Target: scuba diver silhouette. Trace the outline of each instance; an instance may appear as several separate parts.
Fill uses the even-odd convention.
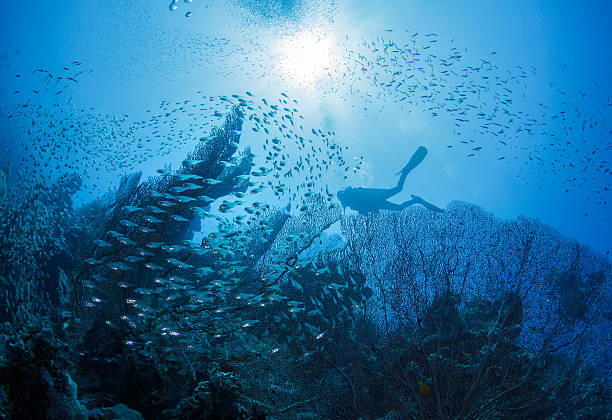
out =
[[[363,215],[367,215],[369,212],[381,209],[386,210],[397,211],[402,210],[413,204],[420,204],[433,211],[442,212],[443,210],[415,195],[411,195],[412,199],[400,204],[395,204],[386,200],[399,193],[403,188],[408,173],[418,166],[424,159],[428,151],[424,146],[420,146],[412,156],[408,163],[397,175],[401,174],[399,181],[395,187],[386,189],[382,188],[355,188],[349,187],[338,192],[337,195],[342,205],[346,208],[347,206]]]

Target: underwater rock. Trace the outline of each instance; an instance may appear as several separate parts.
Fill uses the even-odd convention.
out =
[[[123,404],[118,404],[111,407],[99,408],[90,410],[89,415],[89,420],[105,420],[110,419],[133,420],[142,420],[143,418],[141,414],[138,411],[130,409],[130,408]]]
[[[33,323],[20,330],[7,326],[2,334],[3,345],[0,363],[0,388],[4,391],[0,412],[8,418],[88,419],[87,410],[78,400],[76,385],[68,373],[67,348],[54,335],[50,328],[40,324]]]
[[[77,365],[82,376],[83,383],[97,384],[93,387],[83,386],[84,394],[92,394],[88,397],[97,400],[104,399],[106,406],[121,402],[136,410],[143,415],[148,418],[161,411],[160,406],[164,406],[165,398],[159,395],[159,390],[165,389],[166,384],[159,369],[151,359],[142,353],[126,350],[124,345],[125,337],[121,331],[105,323],[102,319],[95,320],[84,335],[84,345],[79,349],[87,356],[81,358]]]
[[[402,414],[395,411],[391,411],[384,416],[383,417],[379,417],[375,420],[400,420],[404,418],[405,418]]]
[[[76,420],[89,418],[88,411],[78,400],[76,383],[72,379],[68,373],[64,372],[58,377],[53,377],[45,368],[41,368],[41,377],[46,381],[48,386],[47,390],[47,394],[49,401],[49,406],[46,412],[46,419],[72,419]]]
[[[240,419],[265,419],[266,415],[256,403],[245,396],[238,380],[233,373],[214,369],[210,375],[210,379],[199,382],[190,395],[182,399],[174,409],[167,410],[162,414],[162,418],[173,419],[225,419],[229,420]]]
[[[217,371],[212,374],[209,380],[202,381],[198,384],[190,395],[182,400],[174,410],[168,410],[164,415],[165,418],[172,418],[195,419],[205,418],[234,419],[244,418],[245,409],[237,403],[239,386],[235,377],[230,372],[225,372]]]

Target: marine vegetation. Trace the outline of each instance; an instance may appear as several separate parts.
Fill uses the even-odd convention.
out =
[[[227,114],[223,123],[197,142],[178,169],[161,168],[156,176],[144,180],[139,172],[120,177],[116,190],[78,207],[70,199],[82,184],[78,175],[67,174],[48,186],[22,190],[2,171],[0,286],[3,301],[0,370],[0,414],[3,418],[146,419],[572,419],[612,418],[610,399],[610,263],[605,257],[533,219],[501,220],[470,203],[452,202],[441,212],[417,205],[394,211],[375,209],[364,214],[346,213],[327,196],[313,191],[294,212],[255,200],[231,220],[218,216],[210,206],[229,214],[258,183],[250,180],[258,174],[250,149],[239,149],[244,113],[238,105]],[[203,237],[198,236],[204,225],[211,226]]]

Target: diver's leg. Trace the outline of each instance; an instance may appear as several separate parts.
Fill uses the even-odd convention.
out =
[[[438,212],[443,212],[444,210],[426,201],[420,197],[412,195],[412,199],[404,202],[400,204],[395,204],[387,201],[383,201],[379,207],[378,205],[378,209],[388,210],[393,211],[400,211],[412,205],[418,204],[422,205],[430,210]]]
[[[410,160],[407,164],[398,174],[402,173],[407,175],[410,171],[417,167],[425,158],[428,152],[427,148],[423,146],[419,146],[419,147],[412,155]]]
[[[412,156],[410,160],[407,164],[398,174],[401,174],[400,178],[396,186],[388,190],[389,195],[387,198],[400,192],[403,188],[407,175],[423,161],[427,154],[427,150],[424,146],[420,146],[415,152]]]
[[[408,163],[399,173],[401,175],[396,186],[388,189],[372,189],[374,188],[362,189],[365,197],[367,193],[367,199],[380,202],[386,200],[399,193],[403,189],[408,173],[422,162],[428,152],[424,146],[420,146],[415,152]],[[387,203],[390,205],[393,203]],[[407,205],[414,204],[412,203]]]
[[[386,200],[397,194],[401,192],[404,186],[406,178],[408,174],[408,171],[402,171],[400,178],[396,186],[388,189],[377,189],[377,197],[382,200]]]
[[[403,204],[397,204],[389,202],[385,200],[385,201],[380,202],[382,203],[378,206],[378,209],[383,210],[396,211],[400,211],[404,209]]]
[[[394,193],[389,196],[389,197],[393,195],[398,194],[403,189],[407,175],[408,175],[409,171],[402,170],[401,173],[400,179],[398,181],[397,185],[389,190],[389,191]]]
[[[402,210],[412,205],[420,203],[416,200],[413,198],[413,199],[406,201],[398,205],[398,210]]]

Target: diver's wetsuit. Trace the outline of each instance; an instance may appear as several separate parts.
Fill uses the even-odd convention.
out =
[[[348,206],[366,216],[370,211],[381,210],[399,211],[404,209],[413,204],[421,204],[433,211],[444,211],[419,197],[412,194],[412,199],[399,204],[392,203],[386,200],[400,192],[403,188],[408,173],[422,162],[427,153],[427,149],[421,145],[414,154],[406,166],[402,169],[400,178],[396,186],[392,188],[348,188],[338,192],[338,197],[344,207]]]

